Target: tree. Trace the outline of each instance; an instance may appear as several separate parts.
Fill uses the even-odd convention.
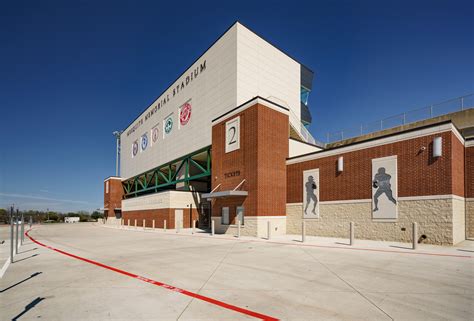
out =
[[[8,211],[4,209],[0,209],[0,223],[8,223],[9,221],[9,215]]]
[[[58,214],[59,213],[53,212],[50,211],[48,214],[49,214],[49,220],[55,221],[59,221],[60,218]]]
[[[94,211],[91,216],[92,219],[97,220],[100,218],[103,218],[104,217],[103,213],[96,211]]]

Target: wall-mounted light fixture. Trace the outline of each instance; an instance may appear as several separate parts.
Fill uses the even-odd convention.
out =
[[[433,157],[438,157],[442,156],[442,137],[435,137],[433,141]]]
[[[338,159],[337,164],[337,168],[338,172],[343,172],[344,163],[343,158],[341,155]]]

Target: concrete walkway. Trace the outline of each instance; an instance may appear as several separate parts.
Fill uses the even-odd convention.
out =
[[[141,277],[134,277],[51,250],[28,240],[21,249],[17,263],[11,264],[0,283],[0,314],[2,319],[10,320],[20,315],[19,320],[106,320],[254,320],[259,318],[229,308],[226,304],[265,316],[286,320],[464,320],[473,319],[474,279],[473,245],[469,240],[460,247],[442,247],[423,245],[416,251],[404,249],[410,245],[380,242],[358,241],[354,247],[348,247],[345,240],[307,238],[308,242],[301,244],[296,236],[275,237],[270,241],[247,238],[237,239],[231,236],[210,236],[204,233],[191,235],[189,230],[176,231],[126,230],[82,223],[46,225],[34,228],[30,235],[45,245]],[[223,304],[218,304],[202,299],[201,295]],[[189,297],[184,291],[198,295]]]

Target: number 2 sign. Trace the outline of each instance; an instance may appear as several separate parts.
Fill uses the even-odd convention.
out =
[[[226,140],[225,151],[226,153],[234,151],[240,149],[240,117],[237,117],[227,122],[225,127],[226,131]]]

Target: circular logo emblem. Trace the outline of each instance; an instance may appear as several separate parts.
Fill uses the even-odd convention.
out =
[[[141,138],[141,147],[142,151],[146,149],[148,144],[148,139],[146,134],[144,134]]]
[[[152,129],[152,140],[154,144],[158,139],[158,136],[159,132],[157,127],[156,127]]]
[[[173,121],[171,117],[170,117],[166,120],[165,125],[165,130],[166,134],[169,134],[171,132],[173,125]]]
[[[135,141],[132,146],[132,152],[133,156],[136,156],[138,152],[138,143],[139,142]]]
[[[182,106],[180,114],[180,122],[183,126],[187,124],[190,119],[192,109],[191,104],[187,103]]]

